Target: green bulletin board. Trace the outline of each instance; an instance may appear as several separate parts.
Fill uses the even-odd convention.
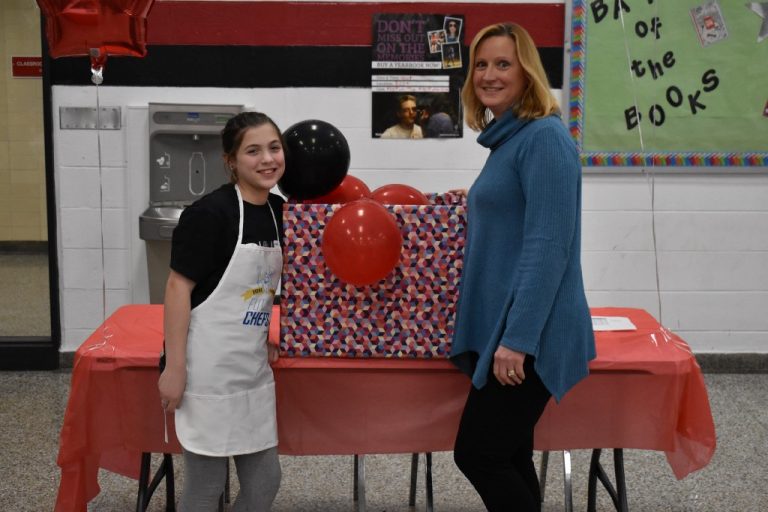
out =
[[[573,0],[569,127],[581,151],[584,166],[768,166],[768,39],[767,28],[768,2],[753,3],[734,0]]]

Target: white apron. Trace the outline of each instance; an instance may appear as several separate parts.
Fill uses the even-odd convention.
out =
[[[187,343],[187,382],[181,405],[175,412],[176,433],[181,445],[190,452],[210,456],[224,456],[258,452],[277,445],[274,379],[267,355],[267,342],[271,310],[282,267],[282,253],[277,240],[272,248],[243,243],[244,206],[239,188],[235,185],[239,207],[239,234],[233,255],[218,285],[207,299],[192,310]],[[270,209],[277,232],[277,224],[270,204]]]

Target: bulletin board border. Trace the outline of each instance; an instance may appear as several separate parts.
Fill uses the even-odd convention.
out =
[[[583,150],[586,59],[586,50],[588,34],[588,10],[587,0],[572,0],[570,80],[569,93],[569,130],[576,143],[583,166],[588,167],[747,167],[768,166],[768,152],[596,152],[587,152]]]

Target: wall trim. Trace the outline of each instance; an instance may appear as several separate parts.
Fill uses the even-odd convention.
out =
[[[287,46],[371,46],[373,39],[372,19],[374,14],[398,13],[465,15],[464,43],[468,45],[476,33],[485,26],[503,21],[513,21],[525,27],[539,46],[562,46],[565,20],[565,3],[516,3],[480,2],[448,3],[402,2],[315,2],[257,1],[240,2],[224,1],[210,2],[188,1],[156,2],[147,17],[147,44],[152,45],[206,45]]]
[[[371,68],[372,50],[369,46],[190,46],[152,46],[144,58],[118,57],[109,59],[104,68],[104,86],[256,88],[312,87],[352,88],[371,88]],[[91,86],[90,64],[87,57],[63,57],[51,61],[51,77],[53,85],[68,85]],[[539,47],[539,52],[551,86],[556,89],[562,88],[563,72],[563,47]],[[468,62],[468,48],[463,46],[462,57],[464,63]],[[464,69],[451,72],[463,74]]]
[[[49,250],[49,245],[47,241],[0,241],[0,254],[38,254],[47,253]]]

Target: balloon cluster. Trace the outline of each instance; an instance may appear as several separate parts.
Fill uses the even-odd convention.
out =
[[[293,200],[314,204],[342,204],[325,226],[322,237],[321,247],[326,264],[333,274],[343,282],[357,286],[374,284],[387,276],[399,262],[403,243],[403,238],[395,218],[383,205],[407,204],[424,205],[429,204],[427,197],[417,189],[404,184],[388,184],[371,191],[362,180],[347,174],[350,161],[349,147],[342,133],[329,123],[318,120],[306,120],[293,125],[284,132],[286,167],[278,186],[281,192]]]

